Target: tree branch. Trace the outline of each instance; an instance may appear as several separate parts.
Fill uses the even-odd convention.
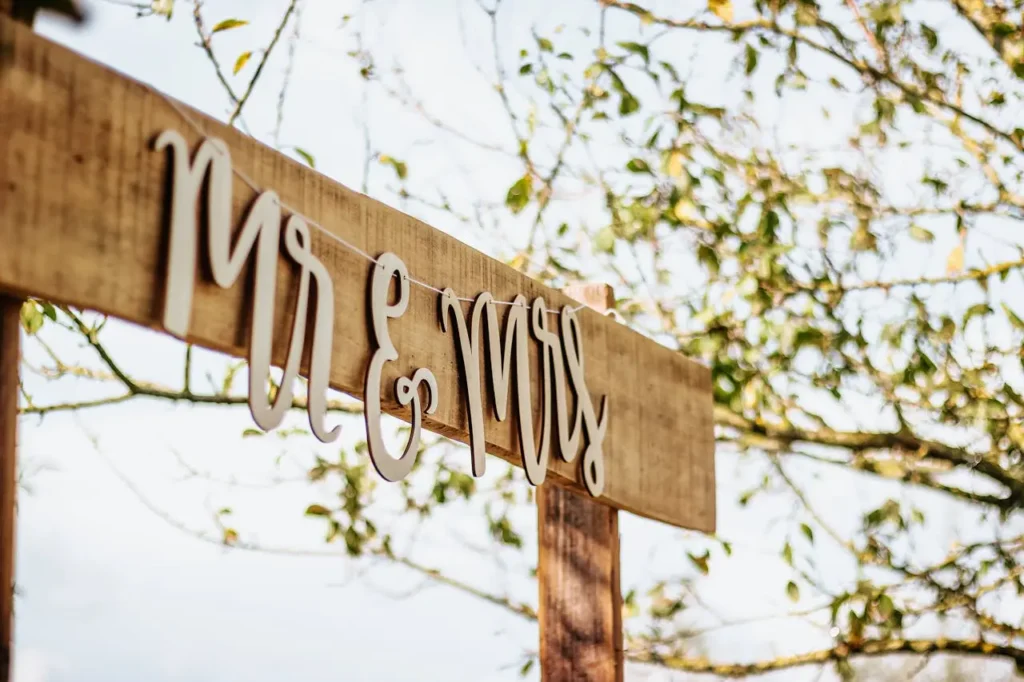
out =
[[[935,639],[892,639],[888,640],[864,640],[856,644],[841,641],[833,648],[746,664],[723,664],[673,654],[661,655],[653,651],[627,651],[627,658],[635,662],[656,664],[675,670],[701,674],[710,674],[728,678],[739,678],[792,668],[841,661],[856,657],[874,657],[898,654],[930,655],[940,653],[989,657],[999,657],[1011,659],[1019,666],[1024,666],[1024,650],[1012,646],[992,644],[982,641]]]
[[[999,506],[1005,509],[1014,509],[1024,505],[1024,483],[996,463],[958,448],[918,437],[908,431],[884,433],[838,431],[828,428],[802,430],[790,426],[778,427],[751,421],[723,406],[716,405],[714,411],[715,423],[769,439],[777,449],[789,448],[797,442],[836,447],[854,451],[889,450],[902,450],[912,452],[921,459],[929,458],[969,469],[985,476],[1006,487],[1010,494],[1002,499]]]
[[[285,28],[297,5],[299,0],[291,0],[268,46],[263,51],[262,57],[245,91],[237,101],[236,105],[227,122],[229,126],[233,125],[241,114],[244,107],[248,101],[257,83],[272,52],[278,43]],[[198,12],[198,3],[196,11]]]
[[[735,35],[751,32],[770,33],[787,38],[838,61],[861,75],[875,81],[887,82],[908,97],[928,102],[961,116],[984,129],[994,136],[1007,142],[1018,151],[1024,152],[1024,139],[1000,129],[990,122],[935,94],[931,90],[923,91],[914,85],[904,81],[891,71],[879,69],[859,58],[846,55],[795,30],[783,27],[775,21],[763,17],[747,21],[716,24],[695,20],[678,20],[657,16],[650,11],[634,3],[621,0],[597,0],[600,4],[625,11],[643,20],[673,28],[696,31],[729,33]],[[838,29],[820,20],[818,26],[838,36]]]

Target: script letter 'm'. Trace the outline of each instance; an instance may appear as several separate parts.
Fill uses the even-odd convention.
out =
[[[480,477],[485,471],[485,443],[483,401],[479,367],[482,354],[481,333],[486,312],[489,374],[497,419],[502,422],[507,418],[509,387],[515,357],[516,401],[519,422],[520,450],[525,472],[530,483],[537,486],[545,480],[550,447],[550,368],[547,356],[543,357],[542,415],[540,445],[538,450],[534,433],[529,360],[529,322],[527,301],[523,295],[517,296],[509,308],[503,344],[495,304],[490,293],[484,292],[474,300],[468,330],[460,302],[451,289],[445,289],[440,298],[440,317],[442,329],[448,332],[449,316],[455,320],[455,331],[470,424],[470,442],[473,474]]]

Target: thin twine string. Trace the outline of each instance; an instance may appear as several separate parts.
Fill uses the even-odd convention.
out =
[[[282,201],[278,197],[277,202],[284,209],[297,216],[324,235],[330,239],[374,264],[379,264],[379,261],[363,249],[332,232],[315,220],[310,218],[297,209]],[[201,136],[207,136],[202,126],[189,115],[180,104],[172,98],[153,88],[148,88],[163,99]],[[252,178],[237,168],[233,162],[231,167],[234,174],[253,191],[259,194],[263,191]],[[445,291],[420,280],[403,274],[403,279],[411,283],[439,294],[444,295]],[[522,306],[517,301],[489,301],[495,305]],[[475,299],[456,296],[457,301],[473,303]],[[574,313],[587,307],[585,304],[570,309]],[[549,314],[560,315],[560,310],[548,310]],[[217,153],[223,153],[221,149],[215,146]],[[531,309],[532,305],[525,305],[524,308]]]

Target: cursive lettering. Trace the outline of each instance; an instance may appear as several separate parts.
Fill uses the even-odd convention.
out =
[[[285,228],[284,239],[287,252],[300,267],[298,294],[282,380],[272,403],[263,387],[270,371],[278,255],[281,241],[281,207],[277,195],[269,190],[260,194],[249,210],[233,249],[231,245],[231,222],[232,170],[229,150],[221,140],[207,139],[199,146],[190,165],[186,140],[176,131],[167,130],[156,139],[156,150],[170,149],[172,162],[172,195],[170,211],[170,249],[163,325],[169,332],[182,339],[188,338],[198,257],[198,206],[204,181],[209,177],[207,192],[208,256],[214,282],[223,289],[234,286],[255,248],[255,280],[249,350],[249,406],[255,423],[266,431],[277,427],[292,404],[294,386],[304,348],[310,289],[315,283],[317,298],[311,354],[308,411],[312,431],[321,441],[331,442],[339,436],[340,426],[327,431],[324,424],[333,332],[333,286],[328,271],[310,252],[309,228],[301,217],[292,214]]]
[[[377,471],[387,481],[397,481],[405,477],[412,468],[419,445],[422,422],[422,413],[433,414],[438,406],[438,389],[435,375],[427,368],[417,369],[411,378],[401,377],[396,380],[396,398],[400,406],[412,405],[412,429],[402,454],[397,459],[389,453],[383,440],[381,428],[381,375],[384,364],[399,359],[399,354],[391,340],[387,320],[401,317],[408,307],[410,287],[406,266],[395,254],[385,253],[378,258],[372,269],[370,292],[370,311],[373,337],[377,345],[366,374],[364,398],[364,410],[369,454]],[[392,282],[397,276],[398,294],[396,303],[388,304],[388,296]],[[421,384],[426,384],[429,396],[429,401],[424,411],[418,390]]]
[[[519,294],[509,307],[503,344],[495,305],[491,293],[483,292],[474,301],[468,330],[460,302],[451,289],[444,289],[440,299],[440,315],[442,330],[447,331],[449,317],[454,319],[467,410],[469,414],[471,459],[473,476],[482,476],[485,465],[485,445],[484,420],[479,369],[482,350],[480,338],[486,312],[489,376],[497,420],[504,421],[507,416],[509,387],[515,354],[516,400],[519,422],[520,453],[527,478],[532,485],[539,485],[545,480],[550,448],[550,424],[548,416],[550,401],[550,369],[546,356],[543,363],[541,392],[543,403],[540,444],[538,451],[532,422],[533,416],[529,367],[529,322],[526,298]]]

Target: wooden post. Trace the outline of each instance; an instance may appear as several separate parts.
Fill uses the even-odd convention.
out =
[[[20,313],[22,302],[14,298],[0,297],[0,681],[8,682],[11,676],[13,625],[14,550],[15,546],[17,476],[16,436],[18,412],[20,347]]]
[[[589,498],[548,483],[537,488],[539,614],[541,679],[545,682],[622,682],[624,671],[623,655],[622,606],[619,565],[618,511]],[[564,290],[568,295],[602,313],[614,306],[613,290],[608,285],[580,285]]]

